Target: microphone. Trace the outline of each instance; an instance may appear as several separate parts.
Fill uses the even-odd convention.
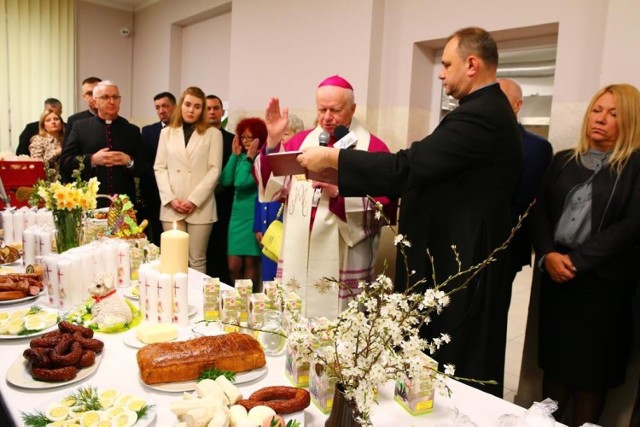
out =
[[[335,148],[344,149],[348,149],[353,148],[357,145],[358,138],[355,132],[349,130],[344,126],[340,125],[335,127],[334,134],[337,140],[337,141],[334,145]]]
[[[319,145],[324,147],[328,146],[329,140],[330,140],[330,136],[326,131],[322,131],[319,136]]]

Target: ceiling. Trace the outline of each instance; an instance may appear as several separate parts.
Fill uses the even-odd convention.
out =
[[[148,6],[160,0],[81,0],[84,1],[94,3],[109,7],[121,9],[129,11],[136,11]]]

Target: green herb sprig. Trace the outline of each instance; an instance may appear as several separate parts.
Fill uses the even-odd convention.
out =
[[[198,382],[206,379],[210,379],[214,380],[220,376],[225,376],[231,383],[235,382],[235,378],[236,374],[234,372],[228,371],[220,370],[214,367],[203,371],[199,376],[197,380]]]
[[[21,415],[24,425],[28,427],[45,427],[51,422],[42,411],[37,411],[33,413],[29,413],[21,412]]]

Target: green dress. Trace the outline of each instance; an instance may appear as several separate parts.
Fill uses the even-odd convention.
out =
[[[251,172],[253,164],[246,160],[246,153],[238,155],[232,154],[222,172],[219,182],[224,186],[234,186],[235,190],[228,232],[228,255],[245,256],[261,256],[261,252],[253,231],[253,226],[255,211],[255,202],[257,198],[257,184]]]

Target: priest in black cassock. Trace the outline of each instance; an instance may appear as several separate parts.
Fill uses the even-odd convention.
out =
[[[85,180],[95,176],[101,184],[98,193],[106,195],[125,194],[135,203],[136,197],[134,177],[140,177],[148,167],[143,147],[139,128],[118,115],[121,97],[117,86],[111,81],[102,81],[95,86],[93,93],[98,115],[88,119],[77,121],[72,128],[62,152],[60,169],[63,181],[72,181],[72,172],[78,168],[81,160],[84,165],[82,176]],[[109,200],[102,198],[98,200],[98,207],[109,206]],[[83,156],[79,161],[78,156]]]
[[[432,267],[426,253],[428,248],[434,259],[436,282],[441,283],[459,270],[451,246],[456,245],[463,270],[483,260],[507,239],[511,228],[510,206],[522,161],[521,138],[515,116],[507,99],[496,82],[498,54],[495,42],[489,33],[479,28],[464,28],[449,37],[442,56],[442,70],[439,75],[446,93],[459,100],[459,106],[445,117],[432,134],[395,154],[316,147],[304,152],[298,159],[303,166],[316,171],[331,167],[338,168],[340,196],[359,196],[363,195],[402,197],[399,230],[413,245],[406,248],[410,270],[416,270],[409,283],[426,278],[431,286]],[[451,342],[442,346],[434,356],[441,364],[455,364],[457,376],[483,380],[496,380],[496,385],[474,385],[497,396],[502,397],[510,282],[508,252],[501,252],[493,263],[472,280],[468,287],[451,295],[451,302],[440,315],[432,314],[432,321],[420,332],[423,337],[432,338],[444,333],[451,335]],[[398,254],[396,291],[401,292],[408,286],[402,256]],[[446,289],[450,290],[461,284],[468,275],[451,282]]]

